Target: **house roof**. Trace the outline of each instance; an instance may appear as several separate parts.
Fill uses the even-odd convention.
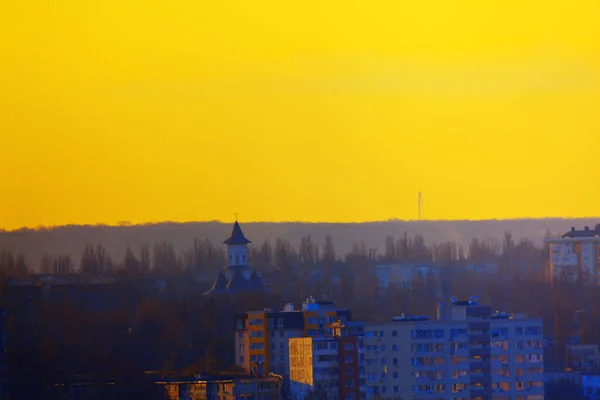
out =
[[[246,238],[237,220],[234,224],[233,228],[230,235],[223,243],[229,245],[243,245],[251,243],[251,241]]]

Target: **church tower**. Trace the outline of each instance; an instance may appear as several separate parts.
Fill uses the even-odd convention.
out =
[[[230,294],[256,292],[261,292],[266,290],[261,280],[260,274],[255,271],[248,263],[248,251],[247,246],[250,242],[245,236],[239,224],[236,220],[229,236],[223,243],[227,246],[227,267],[223,270],[219,272],[217,278],[212,287],[205,295],[220,294]]]
[[[238,266],[245,267],[248,265],[247,255],[248,256],[247,244],[252,243],[244,235],[239,224],[236,220],[230,235],[223,243],[227,245],[228,263],[229,268]]]

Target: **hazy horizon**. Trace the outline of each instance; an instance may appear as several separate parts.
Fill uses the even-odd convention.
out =
[[[241,219],[238,220],[240,224],[299,224],[316,225],[318,224],[337,225],[371,224],[392,222],[413,223],[460,222],[504,222],[527,221],[550,221],[554,220],[587,221],[598,219],[600,224],[600,216],[592,216],[574,217],[570,216],[562,217],[549,217],[498,218],[478,219],[471,219],[467,218],[461,219],[409,219],[391,218],[383,220],[349,221],[314,221],[292,220],[271,221],[263,220],[245,221]],[[237,220],[234,218],[230,220],[223,219],[178,221],[170,220],[137,222],[123,221],[118,221],[114,223],[106,223],[102,222],[90,223],[71,223],[52,225],[22,226],[17,228],[9,229],[3,228],[0,224],[0,232],[15,232],[23,230],[49,230],[66,227],[141,227],[154,225],[175,224],[205,224],[209,223],[228,224],[232,224]]]

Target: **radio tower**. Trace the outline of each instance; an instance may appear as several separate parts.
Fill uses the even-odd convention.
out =
[[[418,192],[418,219],[419,221],[422,220],[423,216],[423,197],[421,192]]]

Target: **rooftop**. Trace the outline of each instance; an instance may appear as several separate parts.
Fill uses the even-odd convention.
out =
[[[252,242],[246,238],[238,222],[236,220],[233,227],[229,237],[222,243],[229,245],[246,245]]]
[[[594,229],[591,230],[589,226],[585,226],[583,230],[576,230],[576,228],[572,226],[570,231],[565,233],[560,237],[565,238],[584,238],[588,237],[591,238],[596,236],[600,236],[600,224],[596,224]]]

